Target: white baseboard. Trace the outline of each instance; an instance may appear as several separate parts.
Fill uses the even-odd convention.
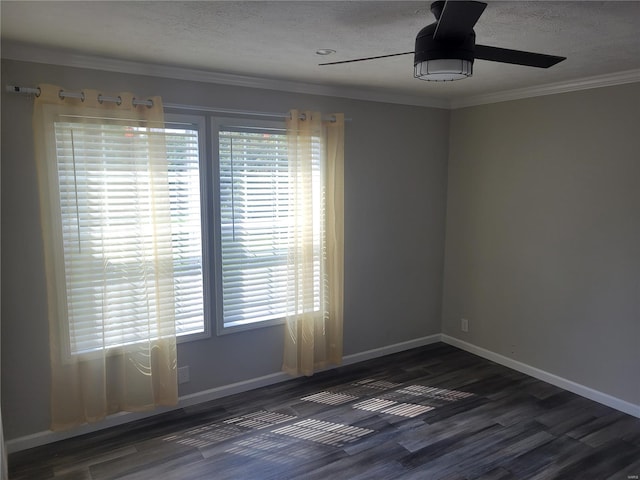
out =
[[[94,424],[86,424],[68,431],[60,432],[55,432],[48,430],[20,437],[6,441],[6,449],[8,453],[12,453],[47,444],[142,419],[181,408],[196,405],[220,398],[289,380],[294,378],[282,371],[271,374],[187,395],[181,396],[177,407],[161,408],[148,412],[141,412],[137,413],[123,412],[109,416],[101,422]],[[440,342],[440,334],[433,335],[349,355],[343,357],[343,365],[348,365],[434,343]]]
[[[349,355],[343,357],[343,365],[349,365],[434,343],[443,342],[564,389],[625,413],[640,418],[640,406],[620,399],[496,353],[444,334],[436,334]],[[69,431],[62,432],[44,431],[6,441],[6,452],[11,453],[24,450],[146,418],[180,408],[196,405],[227,396],[286,381],[293,377],[281,372],[271,374],[183,396],[179,400],[177,407],[157,409],[151,412],[132,413],[124,412],[112,415],[97,424],[84,425]]]
[[[620,411],[627,414],[640,418],[640,406],[599,391],[526,364],[447,335],[442,333],[441,341],[504,366],[528,375],[589,399]]]
[[[419,338],[408,341],[382,347],[350,355],[344,356],[342,365],[348,365],[388,355],[439,342],[441,341],[441,333]]]

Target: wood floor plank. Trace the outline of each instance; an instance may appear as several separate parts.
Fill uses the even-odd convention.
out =
[[[509,471],[502,467],[497,467],[477,477],[468,477],[472,480],[517,480],[517,477],[514,476],[512,472]]]
[[[558,475],[556,476],[557,480],[572,480],[578,478],[606,478],[609,472],[618,472],[625,469],[628,465],[637,460],[638,456],[638,452],[636,448],[621,440],[616,440],[607,444],[602,448],[596,449],[588,457],[584,457],[559,471]]]
[[[640,477],[640,458],[638,458],[637,461],[629,465],[625,465],[622,469],[617,472],[606,478],[606,480],[638,480]]]
[[[153,473],[158,471],[165,472],[171,471],[177,469],[183,465],[185,466],[202,459],[202,454],[195,448],[177,450],[169,448],[159,448],[155,450],[144,450],[131,454],[125,456],[94,464],[89,469],[92,480],[106,480],[126,478],[154,478]]]
[[[323,465],[319,468],[305,471],[298,479],[303,480],[320,480],[337,478],[360,479],[364,480],[371,479],[391,479],[397,477],[403,470],[402,465],[396,460],[389,460],[395,458],[400,458],[407,452],[395,442],[390,441],[382,443],[351,456],[343,458],[332,463]]]
[[[196,405],[129,424],[9,455],[10,480],[287,480],[354,479],[541,480],[560,479],[627,480],[640,473],[640,420],[445,344],[435,344],[352,365]]]
[[[587,445],[579,441],[566,436],[562,436],[529,451],[518,457],[503,463],[502,466],[515,475],[518,479],[543,480],[547,480],[555,478],[563,469],[590,456],[593,452],[593,449]]]
[[[606,426],[587,435],[580,440],[593,447],[598,447],[617,438],[624,438],[627,434],[631,435],[640,432],[640,419],[632,418],[623,415],[623,417],[607,426]]]

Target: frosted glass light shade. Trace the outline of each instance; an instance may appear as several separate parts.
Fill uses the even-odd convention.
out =
[[[414,77],[422,80],[433,81],[452,81],[466,78],[471,76],[473,64],[471,61],[462,59],[435,59],[433,60],[428,60],[415,64],[414,69]]]

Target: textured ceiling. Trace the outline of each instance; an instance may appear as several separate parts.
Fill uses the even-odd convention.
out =
[[[424,26],[435,21],[429,9],[430,2],[382,1],[225,1],[191,2],[73,1],[17,2],[4,0],[0,3],[2,44],[27,44],[80,54],[261,78],[447,100],[579,80],[590,77],[640,69],[640,1],[603,2],[587,1],[491,1],[475,28],[478,43],[495,46],[566,56],[567,60],[547,70],[476,60],[473,78],[455,82],[433,83],[413,79],[412,55],[352,64],[320,67],[319,62],[412,51],[416,33]],[[314,52],[322,48],[337,50],[331,57],[320,57]]]

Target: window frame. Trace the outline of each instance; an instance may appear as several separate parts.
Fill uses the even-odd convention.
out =
[[[204,116],[183,114],[165,113],[164,120],[164,128],[191,128],[198,132],[198,158],[200,201],[201,249],[201,265],[203,289],[203,332],[181,334],[176,331],[176,343],[183,343],[211,337],[211,306],[210,269],[207,265],[210,250],[209,245],[208,229],[210,214],[208,206],[210,202],[202,201],[205,197],[208,167],[207,156],[206,120]],[[71,332],[69,324],[66,320],[64,325],[60,325],[61,341],[61,350],[64,362],[74,357],[92,358],[99,353],[93,351],[85,352],[72,352],[71,343]],[[54,169],[47,174],[51,192],[57,200],[49,204],[50,211],[54,218],[61,218],[59,183],[53,178],[57,177],[58,158],[49,168]],[[68,109],[64,106],[49,106],[44,114],[44,121],[54,126],[63,116],[69,116]],[[66,285],[64,259],[62,254],[54,259],[54,267],[58,285]],[[62,247],[62,228],[58,221],[54,221],[52,225],[57,244]],[[126,345],[114,345],[105,348],[107,355],[115,355]],[[58,304],[58,308],[61,318],[67,318],[67,303],[61,300]],[[45,142],[52,145],[56,145],[55,128],[51,128]]]
[[[206,116],[178,113],[169,113],[165,111],[164,118],[165,127],[184,127],[188,125],[193,126],[198,133],[199,167],[200,195],[201,249],[201,262],[203,289],[203,332],[187,334],[176,334],[176,343],[180,344],[212,337],[212,298],[210,257],[211,249],[210,226],[211,212],[211,203],[208,197],[208,182],[210,169],[208,162]]]
[[[286,317],[251,322],[246,324],[225,326],[224,317],[224,308],[222,269],[222,242],[220,188],[220,155],[219,134],[221,127],[226,127],[240,129],[261,129],[286,133],[286,125],[284,120],[268,120],[245,117],[240,118],[221,116],[211,116],[211,126],[210,130],[212,150],[211,155],[212,176],[211,180],[213,199],[212,205],[214,210],[213,235],[208,240],[213,241],[213,269],[216,333],[219,336],[282,325],[286,322]]]

